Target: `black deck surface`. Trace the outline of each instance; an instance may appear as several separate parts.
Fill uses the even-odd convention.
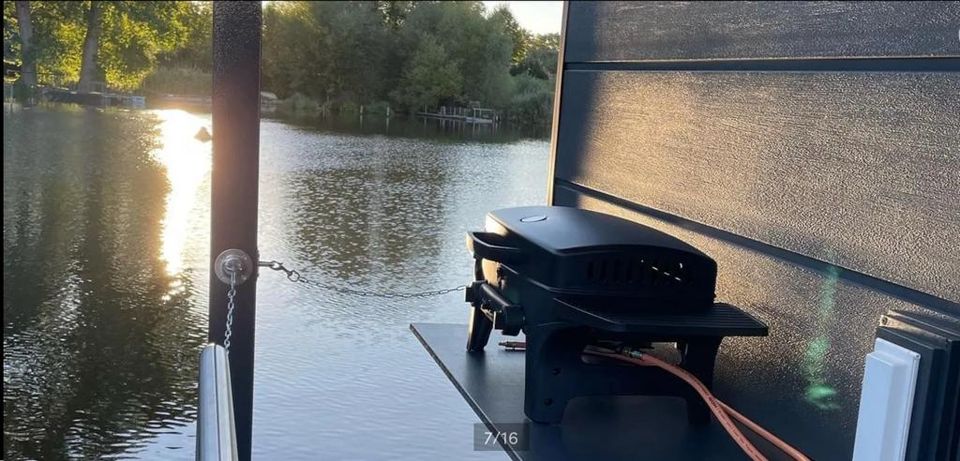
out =
[[[528,451],[505,450],[513,459],[526,461],[605,460],[737,460],[746,458],[715,421],[701,430],[688,425],[684,401],[670,397],[593,397],[576,399],[569,404],[560,425],[550,426],[530,422],[523,413],[524,373],[524,352],[504,350],[496,344],[502,340],[523,340],[522,337],[504,337],[494,332],[484,354],[470,355],[465,350],[467,326],[452,324],[413,324],[410,328],[485,424],[495,429],[505,427],[509,432],[516,423],[528,423]]]

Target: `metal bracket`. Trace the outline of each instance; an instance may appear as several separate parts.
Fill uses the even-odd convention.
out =
[[[236,273],[236,284],[241,285],[253,275],[255,265],[251,257],[245,252],[239,249],[227,249],[219,254],[214,263],[214,270],[217,278],[226,284],[231,284],[231,273]]]

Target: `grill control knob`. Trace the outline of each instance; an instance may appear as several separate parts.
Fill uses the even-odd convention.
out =
[[[521,218],[520,221],[525,223],[532,222],[536,222],[543,221],[547,219],[547,215],[532,215],[534,216],[529,216]]]

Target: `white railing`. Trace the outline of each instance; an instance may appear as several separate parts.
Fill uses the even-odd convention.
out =
[[[196,460],[201,461],[237,461],[237,446],[229,366],[226,351],[221,345],[209,344],[203,348],[200,355],[199,378],[199,397],[197,431],[197,445]]]

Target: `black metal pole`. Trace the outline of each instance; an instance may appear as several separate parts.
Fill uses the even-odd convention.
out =
[[[223,345],[227,313],[227,286],[215,276],[214,260],[224,250],[233,248],[245,251],[255,262],[258,258],[257,237],[259,146],[259,100],[262,9],[261,2],[213,2],[213,83],[212,106],[213,149],[212,162],[211,253],[209,323],[209,340]],[[238,287],[229,355],[238,450],[240,461],[249,460],[251,451],[254,355],[256,275]]]

